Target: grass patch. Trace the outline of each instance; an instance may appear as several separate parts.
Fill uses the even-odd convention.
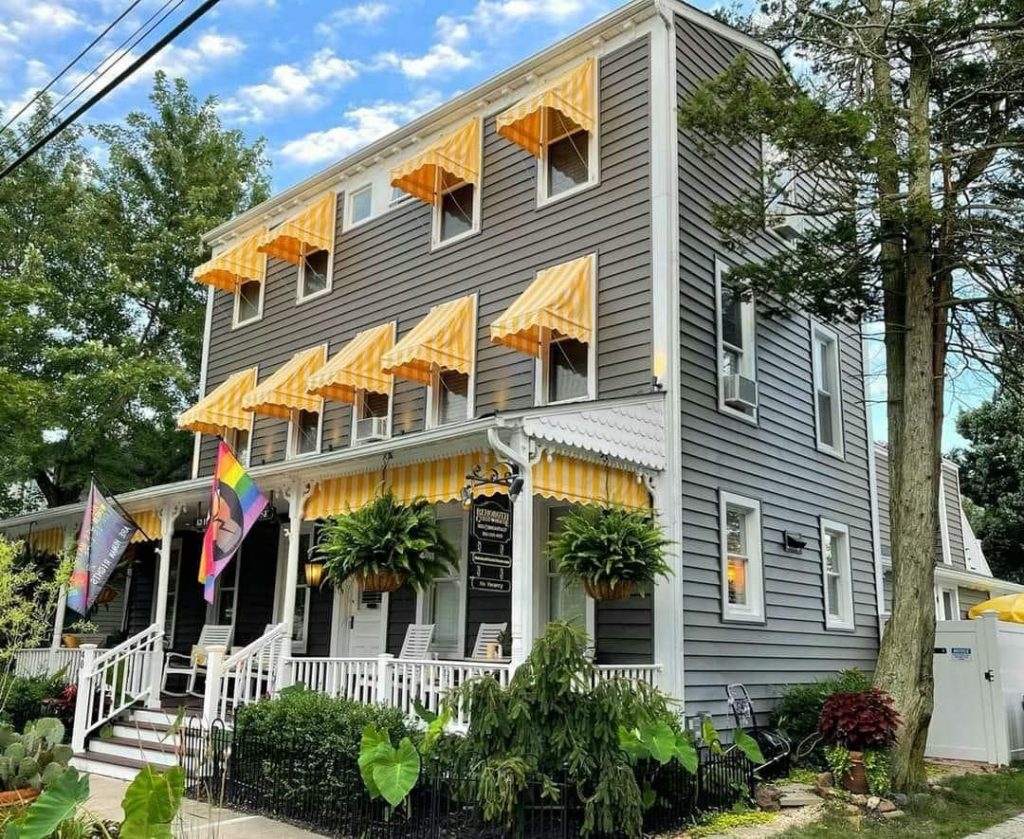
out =
[[[922,800],[912,800],[905,809],[906,815],[900,819],[889,820],[876,817],[865,817],[859,824],[838,806],[828,806],[822,819],[814,824],[789,830],[780,836],[786,839],[832,839],[849,836],[883,839],[957,839],[1007,820],[1024,810],[1024,771],[1018,768],[982,775],[969,775],[950,779],[947,784],[952,791],[948,793],[935,793]]]
[[[686,835],[692,839],[725,834],[729,835],[730,831],[739,828],[766,824],[776,818],[777,813],[750,810],[748,811],[720,813],[710,817],[707,821],[687,831]]]
[[[813,785],[819,773],[813,770],[804,768],[794,768],[789,773],[782,783],[797,783]]]

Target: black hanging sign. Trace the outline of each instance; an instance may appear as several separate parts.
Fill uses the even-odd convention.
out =
[[[512,506],[507,496],[500,495],[489,498],[474,499],[470,515],[470,562],[469,589],[482,592],[506,593],[511,591]]]

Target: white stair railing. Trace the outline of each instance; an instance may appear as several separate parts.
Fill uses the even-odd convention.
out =
[[[84,751],[86,739],[90,733],[116,717],[129,707],[147,698],[152,690],[152,668],[161,666],[163,630],[162,626],[153,624],[115,647],[98,652],[95,645],[83,645],[72,739],[72,746],[76,754]]]
[[[224,647],[212,646],[207,650],[208,655],[203,717],[205,723],[210,724],[217,718],[228,720],[238,707],[275,695],[278,689],[285,659],[284,647],[287,640],[287,624],[283,623],[270,627],[266,633],[242,649],[225,658]]]

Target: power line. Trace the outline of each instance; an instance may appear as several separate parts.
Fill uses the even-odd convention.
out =
[[[0,172],[0,181],[9,175],[47,143],[60,133],[141,67],[216,5],[221,0],[206,0],[201,5],[177,24],[139,57],[87,101],[14,160]]]
[[[0,134],[7,130],[24,112],[36,102],[74,66],[80,59],[94,47],[122,20],[139,4],[142,0],[133,0],[125,10],[116,18],[91,42],[84,48],[53,78],[15,113],[0,129]]]

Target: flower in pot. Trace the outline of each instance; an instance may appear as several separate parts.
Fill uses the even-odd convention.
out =
[[[835,778],[850,792],[862,794],[868,792],[868,778],[865,768],[865,762],[872,763],[873,756],[886,753],[894,744],[900,720],[891,696],[876,687],[860,692],[837,692],[827,698],[822,708],[819,725],[819,732],[826,747],[826,753]]]
[[[667,576],[670,571],[665,561],[665,549],[669,543],[649,511],[619,507],[602,507],[581,504],[562,519],[562,529],[548,544],[549,555],[557,562],[558,572],[570,579],[579,580],[589,595],[596,600],[617,600],[627,598],[635,591],[646,594],[658,576]]]
[[[0,727],[0,808],[22,805],[37,797],[42,789],[64,772],[72,756],[71,747],[62,744],[66,729],[58,719],[45,718],[26,725],[24,733],[18,734],[7,727]]]
[[[458,560],[458,551],[447,539],[438,523],[431,505],[424,498],[418,498],[407,504],[400,504],[390,491],[374,499],[369,505],[329,519],[323,527],[316,554],[323,559],[325,576],[337,587],[351,577],[357,580],[363,591],[382,592],[395,591],[407,582],[421,590],[439,578],[453,573]]]
[[[77,648],[83,643],[92,643],[94,638],[100,635],[98,626],[89,620],[82,619],[75,622],[68,627],[68,631],[62,635],[62,639],[68,648]]]

